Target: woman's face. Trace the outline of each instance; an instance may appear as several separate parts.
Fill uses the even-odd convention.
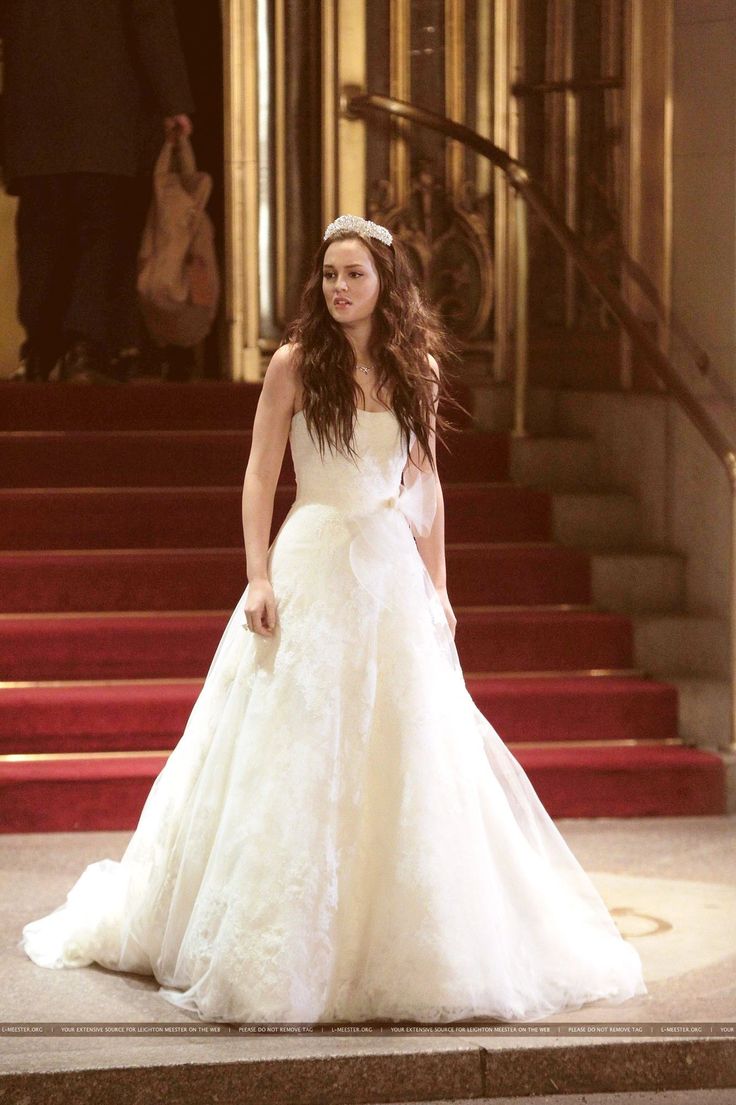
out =
[[[380,290],[380,281],[371,252],[358,238],[337,241],[329,245],[323,260],[322,288],[328,311],[335,320],[342,324],[350,326],[370,318],[376,304]]]

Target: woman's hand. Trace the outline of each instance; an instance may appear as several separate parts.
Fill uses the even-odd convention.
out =
[[[442,605],[454,640],[457,621],[445,587],[435,589]]]
[[[266,578],[262,579],[258,578],[249,582],[248,589],[248,595],[245,606],[245,628],[263,636],[272,637],[274,633],[276,622],[276,607],[274,593],[270,581]]]

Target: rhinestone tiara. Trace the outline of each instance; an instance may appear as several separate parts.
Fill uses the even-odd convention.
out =
[[[328,226],[324,233],[323,240],[327,240],[340,232],[351,232],[364,237],[374,237],[388,246],[392,246],[392,235],[387,228],[371,221],[355,215],[346,214],[339,217]]]

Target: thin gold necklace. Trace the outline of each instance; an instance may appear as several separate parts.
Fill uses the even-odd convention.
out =
[[[370,371],[370,367],[363,365],[362,363],[356,362],[356,367],[360,370],[365,374],[368,375]]]

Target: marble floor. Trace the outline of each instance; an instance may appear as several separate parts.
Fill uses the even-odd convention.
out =
[[[265,1061],[390,1055],[446,1057],[462,1062],[480,1048],[489,1061],[512,1048],[516,1056],[539,1049],[595,1047],[602,1055],[616,1043],[595,1035],[595,1024],[647,1024],[657,1022],[736,1024],[736,815],[719,817],[558,820],[560,831],[600,891],[619,929],[641,952],[649,994],[617,1008],[589,1006],[535,1024],[590,1024],[592,1030],[575,1036],[495,1035],[476,1026],[473,1033],[351,1036],[164,1037],[156,1036],[76,1038],[4,1034],[0,1055],[0,1073],[58,1072],[110,1067]],[[23,923],[55,909],[86,864],[102,858],[120,859],[130,833],[0,835],[0,918],[2,977],[2,1022],[96,1022],[192,1023],[193,1018],[158,998],[156,980],[138,975],[124,975],[95,966],[76,970],[50,971],[35,966],[16,946]],[[700,1082],[701,1087],[733,1094],[732,1099],[712,1097],[714,1105],[736,1099],[736,1078],[736,1038],[718,1040],[720,1051],[713,1051],[715,1069],[733,1058],[733,1081],[728,1073]],[[446,1100],[481,1099],[480,1092],[462,1094],[462,1077]],[[391,1096],[353,1096],[345,1101],[392,1101]],[[591,1092],[609,1088],[599,1083],[588,1087],[591,1105],[597,1104]],[[397,1100],[423,1100],[419,1082],[416,1096],[397,1095]],[[640,1049],[647,1041],[624,1036],[626,1043]],[[648,1085],[616,1084],[611,1089],[645,1089]],[[559,1094],[567,1087],[553,1084]]]

